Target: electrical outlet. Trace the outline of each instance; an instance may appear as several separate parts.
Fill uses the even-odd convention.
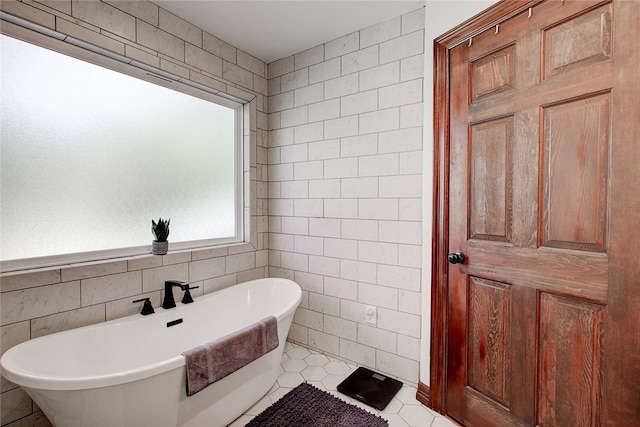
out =
[[[365,308],[365,322],[371,324],[377,324],[377,309],[375,306],[371,306],[367,305]]]

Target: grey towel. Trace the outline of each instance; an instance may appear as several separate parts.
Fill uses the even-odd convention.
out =
[[[260,321],[206,344],[194,348],[183,353],[186,360],[186,370],[187,380],[186,391],[188,396],[195,394],[208,386],[232,373],[263,355],[278,347],[279,343],[277,328],[277,319],[273,316],[268,316]]]

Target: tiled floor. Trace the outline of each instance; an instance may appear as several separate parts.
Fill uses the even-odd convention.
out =
[[[350,403],[358,406],[368,411],[379,415],[388,420],[390,427],[454,427],[458,425],[448,419],[430,410],[416,400],[416,388],[405,384],[384,410],[380,411],[363,404],[336,391],[337,385],[345,378],[355,370],[357,366],[303,347],[287,342],[282,360],[281,371],[276,383],[269,393],[243,415],[233,422],[229,427],[242,427],[254,417],[280,398],[294,387],[305,381]]]

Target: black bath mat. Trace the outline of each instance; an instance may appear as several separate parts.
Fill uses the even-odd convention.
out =
[[[376,427],[388,427],[388,422],[379,416],[370,413],[354,405],[349,404],[307,383],[302,383],[254,418],[244,427]]]
[[[337,390],[342,393],[362,402],[379,410],[383,410],[395,395],[403,386],[402,382],[375,372],[363,367],[359,367],[341,383],[337,386]]]

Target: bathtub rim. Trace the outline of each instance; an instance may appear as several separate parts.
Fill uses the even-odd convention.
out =
[[[157,363],[150,364],[140,368],[119,371],[119,372],[92,376],[88,375],[77,377],[66,376],[36,375],[22,371],[19,357],[16,355],[18,347],[25,345],[32,346],[38,345],[40,341],[53,339],[51,337],[58,334],[70,334],[80,329],[87,330],[103,328],[113,325],[123,324],[141,319],[139,313],[120,318],[55,333],[32,339],[19,344],[6,351],[0,360],[1,374],[8,380],[22,387],[41,390],[58,390],[63,391],[92,389],[118,385],[140,380],[185,366],[185,357],[180,354]],[[261,278],[237,284],[202,296],[196,299],[196,302],[203,301],[222,295],[237,286],[244,286],[249,287],[253,283],[265,281],[274,281],[287,283],[291,290],[292,301],[284,308],[269,314],[276,316],[279,327],[285,317],[292,316],[301,301],[302,293],[300,286],[292,280],[281,278]],[[173,313],[177,314],[190,308],[180,305],[176,309],[157,308],[155,313],[162,315]],[[286,343],[280,342],[278,348],[271,351],[276,351]],[[5,364],[10,364],[9,370]],[[166,319],[160,319],[161,323]]]

